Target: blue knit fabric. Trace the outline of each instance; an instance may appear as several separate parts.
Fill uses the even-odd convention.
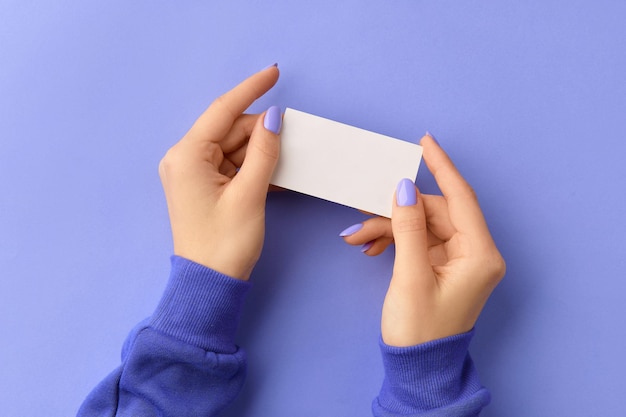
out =
[[[149,323],[154,329],[184,342],[206,350],[221,353],[234,353],[237,348],[234,341],[245,296],[252,284],[232,278],[175,255],[172,259],[172,269],[169,282],[158,306]]]
[[[125,343],[122,352],[122,365],[113,372],[92,391],[77,413],[79,417],[130,416],[194,417],[214,416],[226,406],[232,402],[241,389],[245,378],[246,360],[245,353],[235,345],[234,338],[245,296],[251,284],[237,280],[185,259],[174,256],[172,260],[170,279],[164,294],[154,314],[147,320],[139,324],[131,333]]]
[[[241,389],[245,378],[246,364],[245,353],[235,345],[234,340],[245,296],[250,287],[249,283],[231,278],[191,261],[174,256],[169,282],[162,298],[153,315],[132,330],[122,349],[122,364],[100,383],[89,395],[78,412],[78,417],[141,417],[145,416],[180,417],[214,417],[233,401]],[[418,416],[476,416],[489,401],[489,393],[481,385],[467,350],[473,332],[407,348],[386,346],[381,340],[385,377],[380,394],[373,402],[372,409],[375,417]]]
[[[375,417],[408,416],[426,416],[430,417],[451,416],[477,416],[482,408],[490,402],[490,394],[480,383],[477,372],[468,352],[468,347],[474,333],[473,329],[470,332],[441,339],[414,346],[401,348],[386,345],[381,338],[380,342],[385,372],[385,378],[379,396],[374,400],[372,408]]]

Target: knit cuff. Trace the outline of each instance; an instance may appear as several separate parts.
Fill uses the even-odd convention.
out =
[[[245,296],[251,286],[247,281],[238,280],[181,257],[172,256],[171,261],[172,267],[168,284],[157,308],[150,319],[149,325],[156,330],[182,341],[216,353],[232,353],[237,350],[234,341]]]
[[[409,347],[395,347],[387,345],[380,338],[380,343],[385,371],[385,377],[381,391],[373,407],[379,409],[378,415],[385,415],[389,412],[394,414],[407,415],[425,411],[458,406],[464,408],[468,406],[478,411],[489,403],[489,393],[480,383],[477,372],[468,352],[468,348],[474,333],[473,329],[469,332]]]

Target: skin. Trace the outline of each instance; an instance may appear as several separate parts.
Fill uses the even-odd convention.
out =
[[[265,113],[260,115],[246,115],[242,114],[255,100],[267,92],[279,79],[278,67],[272,66],[251,76],[240,84],[214,101],[179,142],[171,148],[160,162],[159,171],[167,202],[174,244],[174,253],[237,279],[247,280],[261,253],[265,230],[265,204],[269,182],[280,153],[279,136],[266,129],[263,124]]]
[[[365,221],[362,229],[352,235],[344,238],[348,244],[359,245],[372,241],[376,243],[365,253],[373,256],[381,253],[391,242],[395,240],[396,252],[392,277],[384,303],[381,324],[383,342],[393,346],[410,346],[466,332],[472,329],[490,294],[504,276],[506,268],[505,263],[492,238],[473,190],[460,174],[448,156],[429,134],[421,139],[424,160],[444,195],[422,195],[416,186],[417,204],[409,206],[399,206],[394,198],[391,220],[384,218],[375,218]]]
[[[381,327],[383,339],[389,345],[408,346],[468,331],[473,327],[488,297],[504,274],[505,264],[490,235],[475,195],[444,152],[430,136],[422,138],[423,158],[443,191],[443,196],[421,195],[417,189],[417,205],[401,207],[394,200],[392,219],[373,218],[364,222],[364,228],[344,240],[355,246],[374,241],[367,255],[377,255],[395,240],[396,250],[393,274],[383,307]],[[237,279],[247,280],[260,256],[265,232],[265,202],[270,179],[280,154],[280,136],[264,128],[265,113],[258,115],[242,114],[250,105],[275,85],[279,76],[278,67],[272,66],[253,75],[214,101],[179,142],[168,151],[161,161],[159,171],[168,206],[174,246],[174,253]]]

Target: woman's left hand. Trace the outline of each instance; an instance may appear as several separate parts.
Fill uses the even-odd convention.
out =
[[[274,106],[261,115],[242,114],[255,100],[267,92],[278,81],[279,73],[277,66],[272,66],[251,76],[236,87],[214,101],[179,142],[170,149],[161,161],[159,171],[167,202],[174,244],[174,253],[237,279],[247,280],[261,253],[265,228],[265,205],[268,186],[278,159],[280,150],[279,136],[282,120],[280,109]]]

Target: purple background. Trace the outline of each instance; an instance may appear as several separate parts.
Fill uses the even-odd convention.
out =
[[[625,318],[626,108],[626,4],[622,1],[355,1],[273,2],[55,1],[43,2],[0,1],[0,353],[0,402],[4,416],[72,416],[85,396],[118,363],[121,345],[131,326],[151,313],[167,280],[171,247],[166,208],[157,173],[157,163],[212,99],[258,69],[279,61],[282,76],[277,87],[251,109],[259,112],[273,104],[288,106],[406,140],[415,140],[427,130],[433,132],[478,193],[492,232],[508,263],[508,274],[483,311],[471,349],[485,385],[491,389],[493,400],[483,416],[616,416],[626,408],[624,389],[626,338]],[[338,232],[365,217],[353,210],[291,192],[270,196],[266,248],[255,273],[239,341],[250,352],[249,377],[244,391],[227,416],[366,416],[381,383],[382,371],[377,344],[380,309],[393,261],[393,250],[371,259],[341,241]],[[422,169],[417,183],[426,191],[437,191],[430,175]]]

